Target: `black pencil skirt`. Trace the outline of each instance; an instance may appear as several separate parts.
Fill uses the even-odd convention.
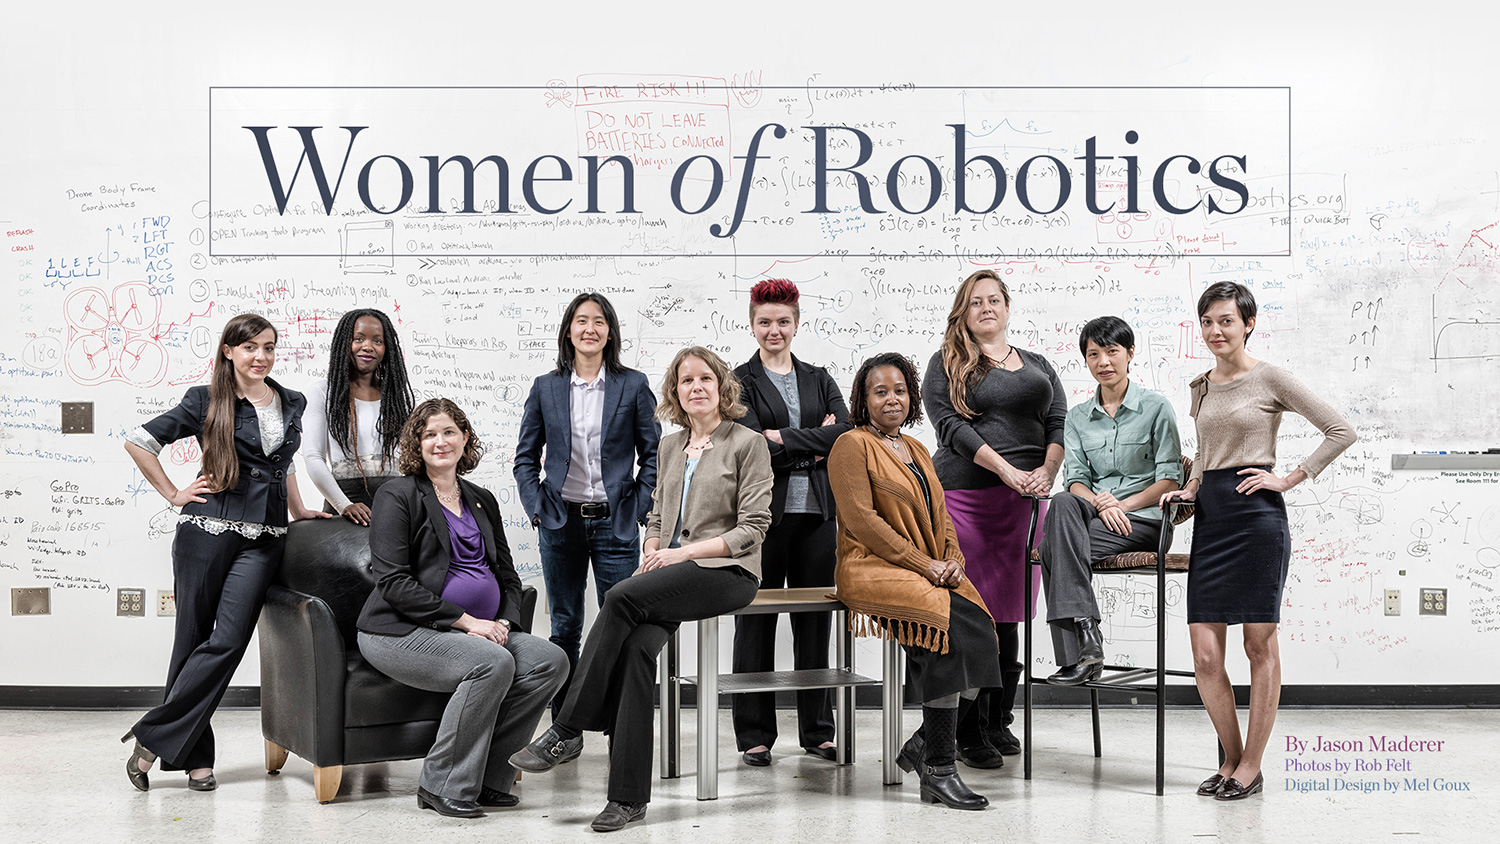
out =
[[[1235,487],[1245,478],[1237,473],[1245,468],[1270,468],[1266,467],[1237,467],[1205,471],[1198,494],[1187,589],[1187,619],[1189,623],[1279,623],[1282,594],[1291,555],[1289,527],[1283,494],[1264,490],[1248,495],[1237,492]]]

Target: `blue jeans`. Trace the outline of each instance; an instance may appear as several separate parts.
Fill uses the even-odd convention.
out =
[[[630,577],[639,564],[641,557],[639,533],[625,540],[615,537],[609,517],[584,518],[570,512],[567,522],[559,529],[540,528],[540,555],[550,611],[551,627],[550,641],[562,649],[569,659],[569,682],[562,686],[551,705],[554,718],[560,709],[570,686],[572,674],[579,660],[585,614],[584,601],[589,569],[592,564],[598,605],[602,607],[607,592],[616,584]]]

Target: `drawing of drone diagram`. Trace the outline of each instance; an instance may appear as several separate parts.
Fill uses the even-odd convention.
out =
[[[89,386],[111,381],[122,381],[142,388],[160,384],[167,370],[169,353],[158,337],[160,303],[145,282],[137,281],[118,285],[111,296],[98,287],[81,288],[71,292],[64,301],[64,313],[68,328],[68,339],[63,362],[69,375],[79,384]]]

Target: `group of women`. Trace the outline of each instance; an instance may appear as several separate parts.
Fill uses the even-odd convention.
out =
[[[153,486],[182,512],[172,550],[179,614],[165,701],[134,725],[127,776],[144,791],[153,762],[188,772],[190,789],[214,789],[211,717],[248,642],[291,519],[342,517],[369,527],[375,586],[357,623],[359,652],[374,666],[404,684],[453,694],[419,779],[418,806],[460,818],[515,804],[515,769],[541,773],[579,757],[587,730],[609,734],[608,802],[592,826],[606,832],[643,818],[650,795],[656,657],[678,624],[742,609],[761,587],[835,585],[858,633],[899,640],[908,657],[909,688],[924,716],[897,761],[919,775],[921,800],[966,810],[988,805],[961,780],[955,763],[996,768],[1021,746],[1008,728],[1022,672],[1016,623],[1022,620],[1029,500],[1048,497],[1064,461],[1066,392],[1047,358],[1009,342],[1010,293],[998,275],[985,269],[963,281],[924,380],[906,356],[884,352],[865,361],[854,375],[848,405],[828,372],[791,354],[801,317],[796,286],[784,280],[761,281],[751,292],[750,320],[759,351],[735,371],[706,347],[685,347],[670,362],[657,400],[643,374],[622,365],[619,319],[606,297],[587,292],[572,300],[559,327],[557,367],[536,380],[526,402],[513,470],[522,505],[537,530],[551,617],[550,641],[522,629],[521,590],[494,495],[465,479],[485,452],[464,411],[446,398],[415,403],[393,326],[379,310],[351,311],[336,328],[328,375],[303,397],[271,380],[277,331],[257,314],[233,317],[224,329],[209,386],[190,388],[180,404],[132,432],[126,448]],[[1250,359],[1244,348],[1256,320],[1254,298],[1240,285],[1216,284],[1198,302],[1201,331],[1217,365],[1192,384],[1200,447],[1188,483],[1163,485],[1159,503],[1198,501],[1188,608],[1199,686],[1227,759],[1199,793],[1234,799],[1256,791],[1279,691],[1275,630],[1290,550],[1282,493],[1323,468],[1354,438],[1341,419],[1282,369]],[[768,766],[778,733],[771,695],[742,695],[735,700],[734,726],[745,765]],[[1326,432],[1323,445],[1285,478],[1274,475],[1276,426],[1285,410],[1301,413]],[[1243,624],[1253,673],[1249,730],[1242,739],[1223,662],[1226,624]],[[807,754],[835,759],[829,692],[798,693],[798,742]],[[773,668],[776,617],[748,616],[735,625],[734,671]],[[796,668],[827,667],[831,620],[826,614],[797,614],[792,624]],[[164,445],[190,435],[202,443],[202,472],[182,490],[172,485],[156,456]],[[291,457],[303,445],[308,471],[327,504],[323,513],[302,506]],[[1078,491],[1109,525],[1119,527],[1121,499],[1104,489]],[[902,430],[922,420],[924,407],[937,436],[936,456]],[[600,610],[584,639],[584,599],[590,568]],[[532,741],[549,703],[552,724]]]

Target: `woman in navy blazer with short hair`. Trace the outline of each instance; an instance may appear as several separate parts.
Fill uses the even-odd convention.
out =
[[[528,520],[540,530],[540,555],[551,615],[551,641],[566,652],[571,668],[578,664],[583,629],[585,591],[589,567],[593,569],[599,606],[610,588],[631,575],[641,559],[639,530],[652,506],[660,428],[655,419],[656,403],[647,376],[620,363],[621,333],[615,310],[606,297],[591,292],[579,294],[568,306],[558,332],[558,356],[556,370],[536,378],[524,407],[513,471]],[[552,704],[555,716],[569,688],[565,684]],[[581,739],[569,749],[569,759],[581,752]]]

